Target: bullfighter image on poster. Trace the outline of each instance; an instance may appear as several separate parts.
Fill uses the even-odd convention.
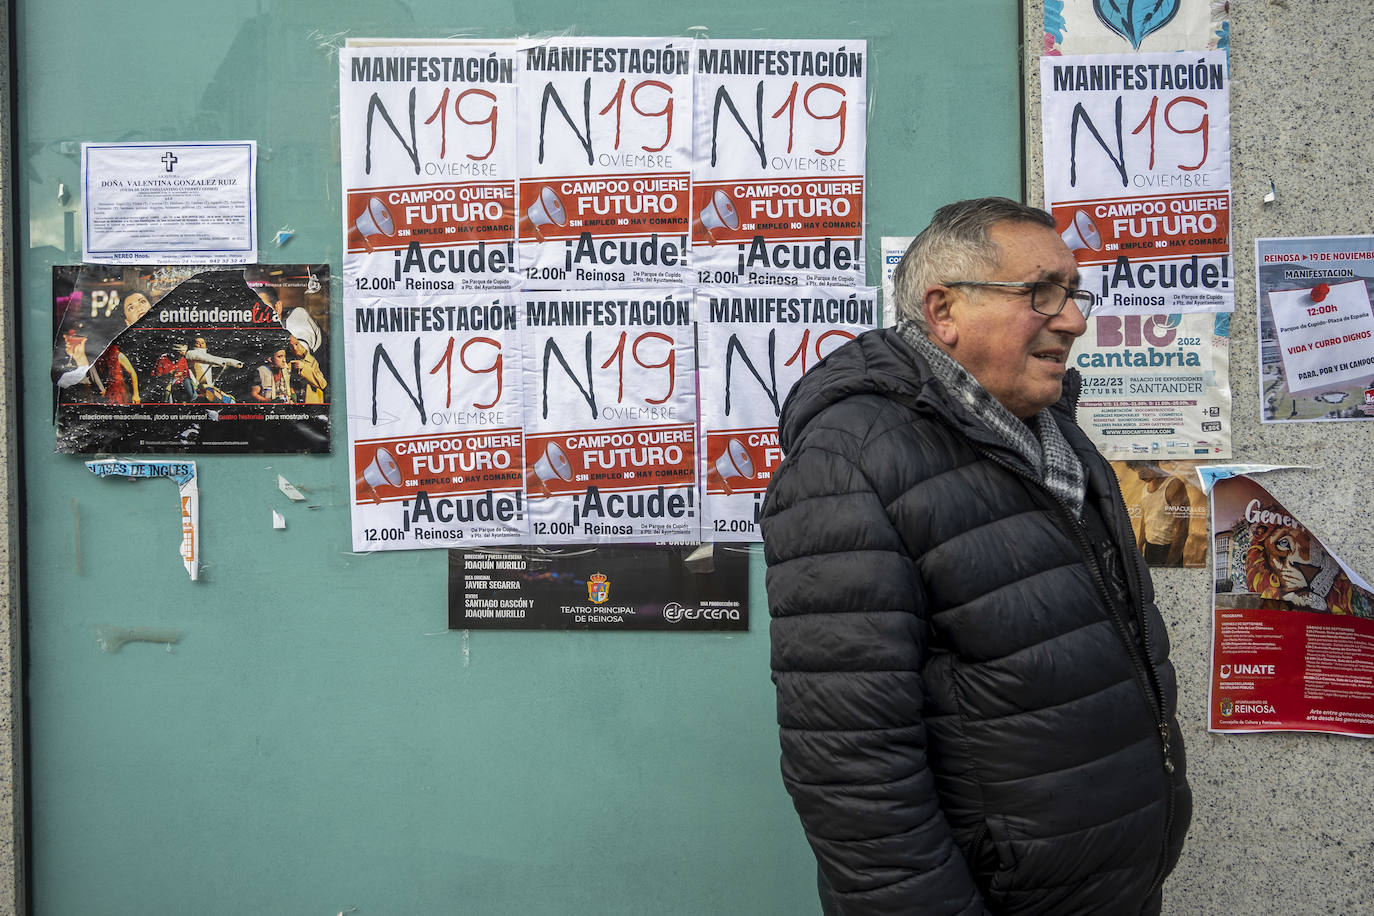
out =
[[[352,519],[354,550],[390,550],[524,542],[529,529],[523,493],[520,349],[521,326],[513,294],[503,292],[371,298],[351,293],[347,298],[345,339],[349,412],[350,478],[353,482]]]
[[[696,434],[697,410],[692,296],[686,289],[603,292],[522,293],[525,324],[523,371],[526,488],[533,544],[620,541],[697,541],[700,516],[696,485]]]
[[[842,286],[862,285],[865,274],[864,218],[867,105],[865,40],[702,40],[696,44],[697,66],[695,119],[696,153],[692,197],[692,255],[696,282],[710,285],[772,284]]]
[[[1374,737],[1374,588],[1328,549],[1296,513],[1248,475],[1216,478],[1211,487],[1215,588],[1208,729],[1216,732],[1309,731]]]
[[[597,38],[563,37],[520,40],[517,51],[520,115],[518,123],[519,199],[519,263],[525,288],[618,288],[687,284],[692,153],[692,40],[680,38]]]
[[[429,292],[501,291],[515,287],[516,125],[513,43],[456,42],[418,46],[367,45],[339,50],[341,167],[344,190],[344,272],[346,292],[361,295],[411,296]]]
[[[804,372],[838,347],[874,326],[878,313],[876,288],[826,288],[734,287],[698,289],[698,378],[702,441],[700,477],[703,483],[702,537],[719,543],[759,541],[758,517],[769,482],[783,455],[778,442],[778,418],[787,394]]]
[[[326,453],[330,450],[329,312],[330,308],[330,266],[322,265],[252,265],[247,268],[213,269],[176,267],[76,266],[53,268],[54,342],[52,376],[56,397],[56,451],[67,453],[113,452]]]
[[[603,544],[523,548],[518,550],[484,549],[451,550],[449,554],[449,629],[471,629],[658,631],[748,630],[749,548],[702,544]]]

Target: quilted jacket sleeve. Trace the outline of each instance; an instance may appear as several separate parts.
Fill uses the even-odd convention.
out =
[[[781,468],[771,488],[763,519],[771,627],[773,680],[776,684],[783,778],[834,898],[836,912],[850,916],[983,913],[983,902],[941,809],[927,762],[921,670],[927,642],[922,589],[912,557],[891,524],[880,497],[861,468],[861,437],[813,427]]]

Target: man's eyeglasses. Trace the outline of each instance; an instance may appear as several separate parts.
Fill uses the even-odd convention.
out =
[[[1069,299],[1073,299],[1084,318],[1088,318],[1098,301],[1098,297],[1092,291],[1084,289],[1072,289],[1052,281],[956,281],[941,284],[950,287],[987,287],[1020,289],[1029,291],[1031,310],[1048,317],[1059,315]]]

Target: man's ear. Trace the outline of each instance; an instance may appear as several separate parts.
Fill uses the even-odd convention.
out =
[[[951,348],[957,344],[958,332],[952,311],[953,301],[949,287],[933,286],[926,290],[923,299],[923,308],[930,336],[945,348]]]

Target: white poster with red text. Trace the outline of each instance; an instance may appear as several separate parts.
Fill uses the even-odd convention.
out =
[[[521,327],[514,293],[379,298],[349,296],[345,333],[353,546],[356,551],[519,544],[527,540],[528,526],[523,487],[523,445],[520,361]]]
[[[857,286],[865,281],[864,221],[866,129],[866,41],[815,41],[750,40],[698,40],[695,125],[696,155],[692,199],[694,280],[705,285],[771,284]]]
[[[412,296],[424,293],[506,290],[518,284],[514,261],[516,189],[514,59],[512,43],[348,47],[340,50],[340,135],[344,204],[343,211],[345,291],[365,295]]]
[[[674,38],[557,38],[520,41],[517,52],[520,105],[518,147],[521,181],[519,196],[519,265],[525,288],[616,288],[679,285],[690,281],[687,273],[692,142],[691,39]]]
[[[533,541],[540,544],[627,541],[696,541],[700,531],[696,478],[697,399],[694,381],[695,360],[691,294],[686,288],[641,290],[526,292],[521,294],[525,328],[522,365],[524,382],[525,480]]]
[[[698,292],[698,345],[701,427],[702,537],[717,542],[761,541],[758,525],[764,494],[783,456],[778,439],[778,422],[783,401],[802,374],[839,346],[876,325],[880,313],[876,288],[810,287],[795,290],[763,287],[701,288]]]
[[[1082,286],[1102,296],[1101,312],[1140,315],[1174,312],[1230,312],[1234,306],[1234,266],[1230,246],[1231,176],[1229,146],[1229,77],[1226,51],[1043,56],[1041,74],[1046,206],[1082,268]]]

